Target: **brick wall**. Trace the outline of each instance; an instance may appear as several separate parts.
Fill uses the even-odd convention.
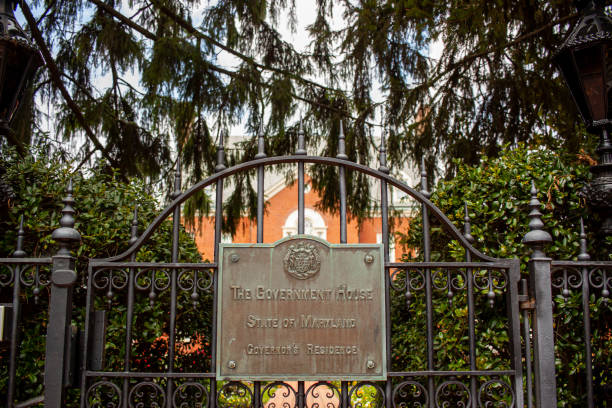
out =
[[[283,238],[283,227],[290,215],[297,210],[297,182],[286,187],[270,198],[267,202],[264,219],[264,243],[272,243]],[[360,226],[355,219],[349,219],[347,226],[347,243],[373,243],[380,242],[381,232],[381,218],[379,216],[364,220]],[[340,221],[339,214],[333,214],[317,210],[316,205],[321,198],[312,190],[305,192],[305,208],[313,210],[320,215],[325,226],[325,239],[331,243],[340,243]],[[212,260],[214,245],[214,216],[202,219],[201,227],[196,223],[194,234],[197,246],[205,259]],[[245,216],[240,222],[236,234],[231,241],[235,243],[255,243],[257,236],[257,225],[255,220],[251,221]],[[409,225],[409,218],[396,218],[394,224],[395,231],[406,231]],[[395,245],[395,260],[399,260],[406,249]],[[309,184],[309,178],[304,181]]]

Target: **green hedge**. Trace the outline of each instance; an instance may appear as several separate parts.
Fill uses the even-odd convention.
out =
[[[41,152],[37,157],[30,156],[22,158],[5,151],[0,157],[0,183],[7,192],[0,216],[0,257],[8,257],[14,252],[19,218],[24,216],[25,243],[24,248],[28,257],[52,256],[58,249],[51,237],[52,231],[58,227],[63,206],[62,201],[69,178],[73,178],[76,228],[81,233],[82,241],[74,253],[77,257],[76,267],[80,280],[74,291],[73,323],[82,328],[84,319],[87,266],[90,258],[103,258],[119,254],[128,248],[134,208],[138,206],[138,222],[140,234],[161,211],[159,202],[142,182],[135,180],[125,183],[115,174],[96,169],[84,173],[71,173],[71,165],[57,156],[48,157]],[[35,304],[32,289],[28,288],[22,294],[23,309],[17,378],[17,400],[21,401],[42,393],[46,325],[48,302],[48,289],[41,294],[39,302]],[[133,364],[154,366],[167,347],[163,341],[156,341],[166,330],[166,312],[160,307],[150,307],[147,297],[136,302],[134,332],[140,342],[133,352]],[[110,305],[96,305],[110,310],[106,349],[108,369],[121,365],[124,349],[125,305],[122,294],[112,301]],[[171,260],[171,240],[172,220],[166,220],[138,253],[137,260],[151,262]],[[191,307],[192,301],[186,297],[179,302],[190,307],[179,308],[182,321],[199,333],[210,334],[210,311],[200,312]],[[202,258],[192,237],[181,227],[179,249],[181,262],[201,262]],[[194,366],[207,370],[210,351],[207,339],[203,337],[206,346],[195,355],[180,356],[177,363],[179,369]],[[8,348],[0,350],[0,391],[7,388]],[[12,290],[5,288],[0,293],[6,301],[11,302]],[[160,305],[167,303],[167,295],[162,295],[158,301]],[[212,296],[204,296],[201,302],[210,303]]]
[[[546,249],[547,255],[556,260],[576,260],[579,253],[580,218],[584,216],[588,239],[588,251],[592,259],[612,260],[612,237],[603,238],[597,235],[600,220],[597,215],[590,213],[581,194],[581,189],[590,179],[588,164],[578,158],[542,149],[530,149],[523,145],[513,149],[508,149],[498,158],[484,158],[478,167],[465,166],[458,162],[458,172],[454,178],[440,181],[432,190],[431,201],[439,207],[459,229],[463,230],[466,202],[471,223],[471,233],[475,240],[474,246],[487,255],[499,258],[520,258],[523,276],[527,277],[527,263],[530,251],[521,241],[529,229],[529,207],[531,183],[535,183],[542,206],[544,229],[551,233],[553,241]],[[557,381],[559,406],[584,406],[584,381],[576,376],[584,373],[584,352],[580,293],[575,289],[568,300],[559,295],[555,299],[555,328]],[[507,339],[503,335],[505,304],[503,299],[496,300],[495,308],[488,308],[482,296],[477,296],[476,310],[480,311],[477,344],[478,368],[501,368],[508,357]],[[464,368],[468,365],[466,308],[452,307],[446,302],[439,301],[434,303],[437,326],[445,328],[444,336],[436,339],[435,347],[438,361],[445,361],[450,368]],[[596,290],[590,300],[593,334],[594,370],[599,401],[603,398],[602,384],[612,383],[610,368],[612,364],[611,307]],[[425,358],[424,345],[415,340],[424,327],[409,326],[402,318],[404,298],[399,294],[395,296],[393,314],[397,334],[393,338],[397,369],[410,368],[424,362],[416,360]],[[450,240],[438,221],[432,217],[432,261],[460,261],[465,259],[465,251],[457,241]],[[398,233],[397,240],[411,248],[421,248],[422,226],[420,212],[407,233]],[[418,299],[411,307],[411,314],[425,313],[424,305]],[[461,295],[454,302],[462,305]]]

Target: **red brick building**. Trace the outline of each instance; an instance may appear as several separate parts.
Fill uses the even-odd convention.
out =
[[[289,235],[297,234],[298,213],[297,208],[298,184],[294,183],[287,185],[282,179],[279,182],[267,188],[265,193],[266,203],[264,222],[264,243],[271,243]],[[320,199],[319,195],[309,187],[309,180],[306,176],[305,193],[305,233],[322,238],[331,243],[340,243],[340,220],[338,214],[332,214],[318,210],[316,206]],[[381,229],[381,218],[379,214],[364,221],[359,225],[356,219],[349,219],[347,227],[347,243],[380,243],[382,238]],[[194,236],[199,249],[205,259],[212,259],[214,244],[214,217],[208,217],[202,220],[201,228],[196,221],[196,229]],[[244,217],[240,222],[235,237],[224,236],[222,242],[245,243],[255,243],[257,236],[257,222]],[[409,226],[409,218],[405,210],[406,215],[395,219],[394,224],[395,231],[406,230]],[[399,260],[406,249],[392,243],[390,260]]]

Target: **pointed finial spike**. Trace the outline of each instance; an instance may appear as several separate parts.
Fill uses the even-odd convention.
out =
[[[578,256],[578,260],[581,261],[588,261],[590,260],[590,256],[587,251],[587,238],[584,227],[584,223],[582,217],[580,219],[580,252]]]
[[[13,253],[12,257],[18,258],[25,257],[26,253],[23,249],[23,245],[25,234],[25,232],[23,226],[24,220],[24,216],[22,215],[21,214],[20,219],[19,226],[17,236],[17,240],[16,249]]]
[[[549,233],[543,230],[544,224],[541,218],[542,214],[539,210],[541,204],[537,197],[537,190],[535,186],[535,183],[532,179],[531,190],[531,199],[529,205],[532,208],[529,215],[530,219],[529,226],[530,230],[523,239],[523,243],[531,247],[534,251],[533,257],[544,257],[545,255],[543,251],[544,245],[547,243],[552,242],[552,238]]]
[[[174,191],[171,193],[170,197],[174,200],[180,196],[181,194],[181,160],[180,151],[177,157],[175,172],[174,185]]]
[[[215,168],[216,173],[226,169],[225,163],[224,146],[224,131],[220,131],[222,132],[219,132],[219,139],[217,147],[217,164]]]
[[[135,205],[133,213],[133,218],[131,226],[131,237],[129,241],[129,245],[131,246],[132,245],[137,241],[138,237],[138,205]]]
[[[265,152],[265,143],[264,132],[263,119],[262,119],[259,126],[258,135],[258,151],[254,158],[259,159],[267,157],[267,156]]]
[[[387,158],[384,139],[385,139],[384,128],[381,134],[381,142],[379,148],[379,161],[380,165],[378,170],[384,173],[389,174],[390,170],[387,166]]]
[[[471,220],[469,214],[467,201],[465,202],[464,203],[464,214],[465,212],[464,221],[464,235],[467,241],[471,244],[473,244],[475,240],[473,236],[471,234]]]
[[[53,239],[59,242],[60,246],[59,255],[70,255],[70,246],[81,241],[81,237],[78,231],[74,229],[75,221],[74,217],[75,211],[72,206],[74,204],[74,200],[72,196],[73,190],[73,183],[72,178],[70,178],[66,190],[66,197],[63,199],[64,207],[62,211],[62,216],[59,222],[60,227],[54,230],[52,234]]]
[[[427,175],[427,173],[425,163],[425,155],[423,154],[421,158],[421,192],[426,198],[430,198],[430,194],[428,190]]]
[[[218,144],[218,148],[223,149],[224,147],[224,138],[226,137],[225,130],[224,130],[220,132],[219,137]]]
[[[307,153],[306,149],[305,148],[305,137],[303,129],[302,119],[300,119],[298,130],[298,149],[297,149],[295,154],[298,155],[306,155]]]
[[[343,123],[341,119],[339,123],[338,149],[338,153],[336,157],[339,159],[346,160],[349,158],[346,154],[345,136],[344,134]]]

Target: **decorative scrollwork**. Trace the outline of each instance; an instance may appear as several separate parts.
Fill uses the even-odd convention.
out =
[[[329,382],[324,381],[320,381],[313,384],[306,390],[305,395],[306,406],[313,408],[318,408],[322,407],[333,408],[339,406],[339,398],[340,392],[336,386]]]
[[[240,407],[248,407],[252,406],[253,396],[250,388],[243,383],[237,381],[233,381],[225,384],[220,388],[217,394],[216,400],[219,407],[229,407],[233,408]]]
[[[400,291],[406,288],[407,277],[408,275],[409,270],[397,269],[390,273],[390,285],[391,289],[398,291]],[[403,270],[404,271],[406,272],[405,276],[401,276],[400,274]]]
[[[187,292],[191,292],[190,296],[192,300],[193,306],[195,309],[197,306],[201,291],[202,292],[211,290],[213,280],[212,274],[206,270],[182,270],[178,276],[178,285],[180,289]]]
[[[466,288],[466,275],[464,271],[458,270],[454,274],[449,270],[441,271],[439,270],[432,273],[432,283],[434,288],[440,290],[446,290],[449,303],[452,307],[452,303],[455,292],[462,290]]]
[[[494,378],[482,384],[480,388],[479,387],[478,398],[479,406],[489,408],[497,407],[504,408],[511,408],[515,406],[515,397],[511,386],[499,379]]]
[[[100,290],[104,290],[106,291],[105,295],[109,306],[115,296],[115,291],[121,291],[127,286],[128,280],[128,273],[122,269],[99,269],[93,275],[92,284],[95,289]]]
[[[209,394],[207,388],[202,384],[194,382],[186,382],[177,387],[173,394],[173,408],[203,408],[208,406],[209,398]]]
[[[597,288],[602,290],[601,293],[604,301],[607,301],[610,295],[610,290],[612,290],[612,272],[607,270],[603,267],[599,267],[594,269],[589,272],[589,282],[592,287]]]
[[[446,408],[451,407],[466,408],[471,406],[472,396],[467,386],[458,380],[452,379],[444,382],[437,387],[435,395],[436,408]]]
[[[160,292],[167,290],[170,286],[171,279],[170,278],[170,274],[167,270],[143,269],[138,271],[135,277],[135,287],[140,290],[144,291],[149,290],[149,301],[152,308],[156,299]]]
[[[25,287],[29,287],[33,288],[32,291],[36,305],[38,303],[40,294],[42,289],[50,284],[50,273],[48,270],[42,269],[40,265],[35,266],[27,267],[21,270],[20,275],[20,281]]]
[[[582,275],[578,269],[572,268],[562,268],[553,270],[551,274],[551,285],[555,288],[560,289],[562,295],[565,299],[569,298],[571,293],[570,289],[578,289],[582,287],[583,282]]]
[[[297,406],[297,392],[292,386],[285,382],[280,381],[276,381],[265,386],[261,393],[262,397],[262,400],[267,400],[267,403],[264,404],[264,408],[291,408]]]
[[[423,385],[416,381],[408,380],[397,385],[393,392],[392,400],[394,408],[421,408],[429,406],[429,395],[426,388]]]
[[[487,296],[490,307],[494,307],[495,295],[496,297],[495,290],[499,291],[505,289],[508,284],[508,277],[506,271],[496,269],[494,270],[489,269],[485,270],[474,271],[473,280],[474,286],[482,291],[487,291]]]
[[[408,269],[404,270],[398,269],[391,274],[391,288],[397,291],[405,290],[405,295],[407,307],[409,309],[415,292],[423,289],[425,285],[425,275],[422,270],[414,269],[415,270]],[[405,275],[402,277],[398,276],[400,271],[405,271]]]
[[[0,287],[5,287],[10,285],[13,283],[14,275],[14,268],[9,265],[2,265],[0,268]]]
[[[349,393],[349,406],[356,408],[366,407],[371,408],[384,407],[385,395],[384,390],[377,383],[368,381],[358,382],[354,387],[352,387]]]
[[[166,396],[162,388],[156,383],[148,381],[144,381],[139,383],[133,387],[129,394],[129,408],[160,408],[165,407]]]
[[[87,391],[85,403],[87,408],[119,408],[122,404],[121,391],[117,385],[109,381],[103,380],[91,385]]]

